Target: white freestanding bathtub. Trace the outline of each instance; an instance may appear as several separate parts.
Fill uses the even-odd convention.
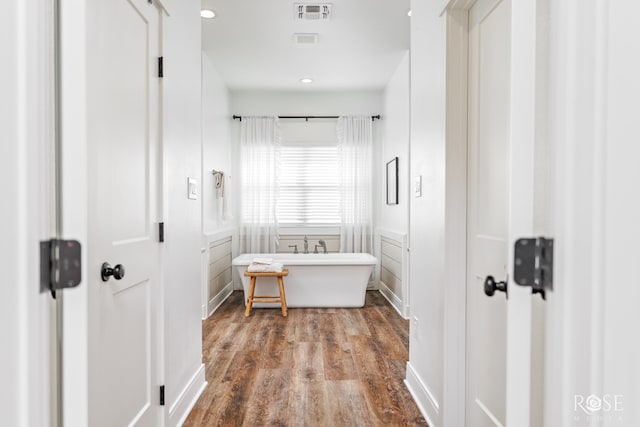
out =
[[[236,268],[241,278],[245,295],[248,294],[249,278],[243,275],[254,257],[272,258],[277,262],[282,263],[289,273],[284,279],[287,307],[363,307],[365,300],[365,296],[369,278],[377,262],[376,258],[368,254],[362,253],[310,254],[281,254],[244,254],[234,259],[233,264]],[[256,283],[255,295],[278,295],[277,279],[269,277],[259,277]],[[253,307],[279,307],[279,303],[263,303],[254,303]]]

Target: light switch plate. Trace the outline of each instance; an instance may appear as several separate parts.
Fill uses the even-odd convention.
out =
[[[419,175],[414,177],[414,193],[416,198],[421,197],[422,197],[422,177],[423,176]]]
[[[198,198],[198,184],[196,179],[194,178],[188,178],[188,198],[193,200],[197,200]]]

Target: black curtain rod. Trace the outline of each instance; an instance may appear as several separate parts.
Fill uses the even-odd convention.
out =
[[[278,118],[285,119],[304,119],[307,121],[310,119],[336,119],[340,117],[338,116],[278,116]],[[372,115],[371,118],[373,122],[376,119],[380,120],[381,119],[381,115]],[[242,116],[236,115],[232,116],[234,120],[238,119],[238,120],[242,121]]]

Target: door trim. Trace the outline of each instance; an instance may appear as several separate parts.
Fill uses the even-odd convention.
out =
[[[62,31],[60,37],[61,54],[60,59],[61,98],[60,103],[62,148],[61,155],[62,227],[64,236],[71,236],[82,243],[82,259],[88,259],[87,243],[87,224],[88,216],[87,191],[86,86],[86,2],[79,0],[60,0],[60,27]],[[87,262],[82,264],[82,277],[85,278],[79,286],[62,292],[64,300],[62,311],[64,341],[62,351],[62,424],[66,426],[77,426],[88,425],[88,281]],[[74,165],[74,167],[64,167],[64,165]]]
[[[609,114],[615,110],[615,100],[609,92],[610,75],[615,69],[611,62],[614,47],[621,48],[610,40],[613,29],[612,13],[635,15],[627,3],[606,0],[587,4],[576,0],[567,2],[551,2],[550,7],[554,20],[549,23],[552,38],[550,76],[551,115],[557,119],[550,126],[549,138],[553,163],[551,172],[554,182],[551,213],[554,236],[560,244],[556,246],[554,280],[559,285],[548,297],[545,362],[545,386],[544,403],[546,424],[576,423],[575,417],[583,421],[589,417],[575,406],[576,394],[602,396],[605,389],[606,372],[604,362],[607,349],[605,331],[607,281],[613,279],[606,274],[607,206],[606,200],[607,148],[612,145],[608,135]],[[575,99],[587,100],[578,104]],[[607,424],[606,415],[600,415]]]
[[[442,425],[465,425],[466,403],[466,281],[467,259],[467,152],[468,41],[469,36],[468,19],[468,11],[475,2],[466,2],[453,3],[446,13],[446,120],[445,128],[446,148],[446,181],[445,212],[446,212],[444,281],[450,285],[444,288],[444,312],[443,355],[444,365],[443,400]]]
[[[55,304],[49,292],[40,292],[40,242],[55,237],[53,168],[54,170],[54,146],[52,137],[53,93],[52,66],[53,53],[51,41],[52,24],[52,12],[50,7],[43,8],[40,1],[11,0],[4,3],[0,20],[4,36],[0,41],[0,47],[7,64],[1,72],[0,91],[3,97],[1,122],[3,131],[0,191],[3,197],[0,253],[3,258],[3,265],[12,266],[3,271],[3,293],[0,305],[0,335],[2,339],[2,363],[0,370],[3,385],[2,400],[2,423],[6,425],[38,426],[43,425],[57,426],[56,393]]]
[[[513,244],[517,238],[535,235],[534,213],[535,176],[534,165],[536,142],[536,106],[537,48],[538,0],[520,0],[511,2],[511,27],[512,31],[511,50],[510,141],[510,199],[508,268],[509,274],[509,292],[507,342],[506,426],[530,426],[531,415],[532,317],[532,295],[530,287],[517,286],[513,280]]]

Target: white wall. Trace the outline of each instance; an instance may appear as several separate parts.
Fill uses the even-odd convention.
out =
[[[423,196],[419,198],[411,197],[410,219],[410,287],[411,303],[410,352],[407,373],[407,382],[417,401],[427,415],[429,424],[436,426],[441,425],[443,390],[443,320],[445,229],[445,27],[445,19],[441,17],[442,2],[437,0],[423,1],[413,0],[411,4],[411,144],[411,176],[422,175]]]
[[[379,188],[380,206],[381,211],[379,219],[378,227],[402,233],[408,233],[409,207],[409,168],[410,164],[409,151],[410,96],[409,73],[409,55],[408,51],[402,59],[387,85],[384,92],[384,109],[382,122],[382,152],[380,162],[377,170],[384,174],[386,163],[396,156],[398,157],[398,178],[399,198],[398,205],[386,205],[386,187],[383,179]]]
[[[202,58],[202,175],[203,234],[207,235],[234,224],[232,217],[224,218],[222,208],[222,200],[216,196],[215,182],[212,173],[213,169],[223,171],[225,175],[225,192],[229,197],[233,197],[234,174],[231,159],[230,111],[229,106],[230,99],[228,89],[216,69],[213,60],[203,51]],[[233,213],[229,208],[229,214],[233,217]]]
[[[231,96],[231,110],[233,114],[240,115],[371,115],[382,114],[383,106],[382,92],[375,90],[362,90],[358,91],[289,92],[285,91],[232,91]]]
[[[165,397],[168,410],[167,425],[178,425],[189,409],[193,399],[204,383],[204,368],[202,364],[201,319],[201,246],[202,242],[201,215],[201,200],[191,200],[187,198],[187,177],[197,178],[202,190],[201,159],[202,94],[201,89],[201,26],[199,12],[200,4],[195,2],[176,2],[164,24],[165,77],[163,81],[164,111],[163,135],[165,167],[165,238],[163,258],[164,295],[165,307],[164,319],[165,341]]]
[[[380,124],[380,146],[377,152],[376,171],[378,175],[375,182],[378,202],[376,206],[376,232],[374,248],[374,254],[380,261],[378,276],[380,280],[380,290],[401,315],[408,316],[409,307],[408,274],[408,258],[406,252],[406,244],[408,240],[410,191],[409,184],[410,156],[409,142],[410,138],[410,87],[409,52],[406,52],[388,82],[383,94],[384,110]],[[398,156],[398,205],[386,205],[386,163]],[[400,253],[393,252],[395,259],[382,258],[383,235],[388,242],[393,242],[393,246],[402,248]]]
[[[210,249],[211,242],[231,236],[234,257],[237,249],[237,238],[235,229],[236,215],[234,211],[236,195],[232,158],[230,99],[229,91],[215,67],[215,62],[203,51],[202,56],[202,182],[201,190],[202,202],[202,318],[208,317],[212,312],[212,307],[216,309],[220,301],[229,295],[224,283],[220,286],[211,286],[211,281],[215,278],[209,277]],[[224,172],[224,198],[217,197],[213,169]]]

